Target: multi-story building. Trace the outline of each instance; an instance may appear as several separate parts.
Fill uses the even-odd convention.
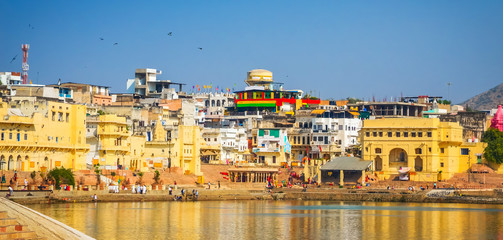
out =
[[[373,120],[364,120],[361,132],[362,159],[373,161],[374,171],[380,179],[387,179],[394,175],[408,171],[411,180],[418,181],[435,181],[452,177],[456,173],[466,172],[473,163],[482,162],[482,155],[484,147],[484,143],[470,143],[463,140],[463,128],[457,122],[442,122],[437,118],[386,118]]]
[[[133,93],[141,97],[146,97],[161,98],[161,95],[170,95],[169,99],[174,99],[178,98],[178,96],[171,86],[175,85],[179,87],[179,92],[183,91],[182,90],[183,83],[176,83],[169,80],[161,80],[157,79],[157,75],[162,74],[162,71],[154,69],[147,68],[145,69],[136,69],[135,74],[135,79],[127,79],[127,89],[128,93]]]
[[[94,124],[98,126],[96,131],[98,144],[95,148],[97,152],[98,159],[93,159],[93,165],[99,164],[102,168],[111,170],[124,169],[123,166],[129,164],[130,146],[128,141],[130,134],[128,125],[127,125],[125,117],[119,117],[115,115],[100,115],[97,122],[90,122],[90,124]],[[96,154],[90,151],[90,155],[96,156]]]
[[[0,113],[1,117],[0,126],[0,168],[6,170],[35,171],[45,171],[57,167],[64,167],[78,170],[86,168],[85,156],[90,147],[86,144],[85,133],[85,117],[86,107],[81,105],[75,105],[63,103],[39,100],[31,103],[31,107],[28,107],[31,101],[22,101],[26,109],[30,109],[29,114],[18,108],[10,108],[8,104],[4,102],[0,102]]]
[[[20,72],[0,72],[0,85],[17,85],[22,83],[21,74]]]
[[[287,131],[286,129],[270,128],[261,128],[256,131],[256,147],[253,148],[253,153],[256,155],[258,164],[263,164],[269,166],[280,166],[284,164],[287,164],[290,159],[291,146],[288,140]]]
[[[248,86],[242,91],[235,92],[235,109],[240,112],[247,111],[259,111],[282,112],[293,115],[295,111],[304,106],[319,104],[321,100],[313,99],[303,98],[303,91],[299,90],[284,90],[282,83],[274,82],[272,78],[272,72],[262,69],[256,69],[248,72],[245,82]]]
[[[66,82],[68,83],[63,83],[51,85],[47,85],[47,87],[53,87],[59,89],[59,96],[63,98],[71,98],[75,103],[79,103],[89,105],[112,105],[112,97],[109,92],[109,87],[103,86],[94,85],[78,83]]]

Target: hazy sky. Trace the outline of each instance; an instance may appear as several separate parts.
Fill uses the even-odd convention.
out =
[[[449,97],[447,83],[451,82],[450,99],[458,103],[500,84],[503,79],[503,1],[320,1],[158,1],[154,2],[136,1],[7,1],[0,1],[0,71],[21,71],[22,57],[21,44],[29,42],[29,78],[33,83],[48,84],[56,83],[59,77],[64,82],[76,82],[110,86],[112,92],[126,92],[126,79],[134,77],[135,68],[156,68],[164,71],[160,78],[188,84],[186,90],[191,90],[194,84],[212,84],[221,88],[237,86],[236,90],[243,88],[247,70],[263,68],[273,72],[275,81],[284,82],[286,89],[300,89],[325,98],[340,99],[350,97],[382,99],[388,97],[427,95]],[[17,54],[17,59],[10,63]]]

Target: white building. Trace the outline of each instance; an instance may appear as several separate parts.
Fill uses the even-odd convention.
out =
[[[1,85],[13,85],[22,84],[21,73],[19,72],[0,72],[0,81]]]
[[[182,86],[186,84],[172,82],[171,80],[163,80],[157,79],[157,75],[163,74],[161,70],[146,68],[144,69],[136,69],[134,79],[128,79],[126,88],[128,93],[133,93],[145,97],[151,97],[169,99],[177,99],[178,97],[177,92],[172,88],[172,84],[179,87],[178,93],[182,91]]]

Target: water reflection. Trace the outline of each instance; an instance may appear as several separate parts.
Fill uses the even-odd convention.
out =
[[[503,238],[502,224],[503,209],[496,205],[432,204],[404,203],[370,203],[307,201],[212,201],[208,202],[153,202],[87,203],[40,205],[29,205],[34,209],[54,218],[98,239],[256,239],[387,239],[463,239],[467,238],[482,239],[494,239]]]

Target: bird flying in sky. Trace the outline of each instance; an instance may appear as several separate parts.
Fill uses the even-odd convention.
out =
[[[171,36],[172,36],[172,32],[170,32],[166,35]]]
[[[15,58],[14,56],[10,62],[11,63],[16,59],[18,55],[15,56]]]
[[[117,42],[113,44],[114,46],[119,44]]]
[[[102,37],[98,38],[101,40],[104,40],[104,38]]]
[[[200,47],[197,49],[202,50],[204,49]]]

